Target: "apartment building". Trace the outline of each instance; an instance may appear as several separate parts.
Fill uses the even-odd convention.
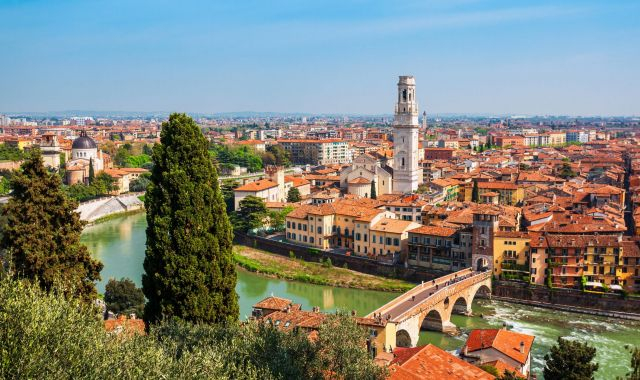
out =
[[[342,164],[352,162],[352,151],[349,146],[349,142],[339,139],[320,139],[316,140],[310,139],[282,139],[277,142],[291,155],[291,161],[295,164],[327,165],[332,164]]]
[[[458,230],[451,228],[435,226],[421,226],[410,231],[408,235],[408,255],[406,260],[409,265],[417,266],[445,271],[455,271],[469,267],[471,259],[471,243],[466,247],[462,248],[460,236]]]
[[[491,182],[478,182],[478,188],[480,197],[482,197],[484,193],[490,192],[499,194],[498,200],[499,204],[513,206],[521,204],[524,199],[524,189],[513,182],[497,181]]]

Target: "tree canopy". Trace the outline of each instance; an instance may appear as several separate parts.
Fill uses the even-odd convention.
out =
[[[15,278],[27,279],[46,290],[54,290],[71,297],[78,297],[87,302],[93,301],[97,295],[93,281],[100,280],[101,263],[91,258],[86,247],[80,243],[80,236],[84,225],[76,211],[77,203],[68,199],[61,186],[60,178],[45,168],[39,150],[32,151],[22,165],[20,170],[13,175],[10,183],[13,193],[3,212],[7,222],[4,227],[0,248],[9,262],[9,270]]]
[[[232,230],[216,174],[208,152],[208,143],[195,121],[184,114],[172,114],[167,122],[163,124],[160,141],[153,149],[153,168],[145,199],[147,214],[147,245],[144,263],[143,290],[148,301],[145,307],[145,319],[149,322],[156,322],[165,317],[176,317],[187,321],[211,323],[237,320],[239,312],[235,289],[236,275],[232,251]]]
[[[246,145],[240,146],[233,146],[222,144],[212,144],[209,151],[213,159],[214,159],[221,165],[229,165],[245,167],[247,168],[249,172],[255,172],[260,171],[263,167],[262,159],[258,153],[252,148]]]
[[[293,202],[293,203],[302,201],[301,200],[301,196],[300,192],[297,188],[292,186],[289,190],[287,196],[287,202]]]
[[[104,300],[108,310],[118,314],[129,314],[134,313],[137,315],[141,316],[143,312],[145,299],[142,290],[136,287],[132,280],[125,278],[118,280],[111,278],[106,285],[105,288]]]
[[[311,341],[303,331],[283,332],[269,325],[252,322],[240,324],[236,321],[225,324],[206,325],[170,320],[150,327],[147,335],[136,334],[125,326],[124,334],[105,333],[103,322],[96,317],[95,310],[52,293],[46,293],[28,284],[0,278],[0,303],[3,307],[0,317],[0,378],[100,379],[105,378],[129,379],[146,378],[177,379],[290,379],[322,380],[327,379],[360,379],[383,380],[386,373],[369,359],[363,341],[366,331],[354,327],[352,322],[343,317],[335,317],[320,330],[317,341]]]
[[[239,209],[234,212],[233,221],[234,229],[244,232],[254,229],[264,227],[264,222],[268,215],[267,209],[264,202],[261,198],[253,196],[248,196],[239,201]]]
[[[594,379],[595,372],[598,370],[599,365],[592,362],[596,354],[596,348],[584,343],[559,337],[557,341],[556,345],[552,346],[549,353],[544,357],[546,363],[543,372],[545,380],[589,380]]]

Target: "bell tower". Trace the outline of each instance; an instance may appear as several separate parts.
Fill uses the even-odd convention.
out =
[[[419,181],[419,159],[418,155],[419,133],[418,107],[416,102],[415,91],[415,78],[412,76],[400,76],[398,84],[398,94],[393,125],[394,148],[393,167],[393,191],[401,193],[411,193],[417,189]]]

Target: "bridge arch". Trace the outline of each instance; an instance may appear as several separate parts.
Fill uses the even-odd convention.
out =
[[[438,310],[432,309],[425,315],[422,321],[420,326],[420,330],[427,330],[434,331],[443,332],[445,323],[441,314]]]
[[[396,346],[399,347],[412,347],[414,346],[410,335],[408,331],[404,329],[403,329],[396,331]]]
[[[479,295],[483,298],[490,298],[491,294],[491,290],[490,287],[484,284],[480,284],[471,294],[469,305],[471,305],[471,304],[475,298]]]
[[[461,295],[456,300],[453,305],[452,311],[453,313],[466,315],[470,313],[471,311],[471,303],[469,302],[468,301],[466,297]]]

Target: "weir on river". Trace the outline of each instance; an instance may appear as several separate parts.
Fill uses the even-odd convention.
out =
[[[517,331],[536,336],[533,347],[533,371],[542,379],[543,357],[559,336],[569,337],[585,341],[598,348],[596,361],[601,365],[595,377],[601,379],[613,379],[626,373],[630,357],[624,345],[640,345],[640,322],[628,321],[563,312],[501,302],[480,300],[471,305],[474,317],[453,314],[450,321],[462,331],[462,335],[453,337],[438,332],[428,331],[421,332],[418,344],[432,343],[446,350],[455,350],[460,348],[466,339],[466,332],[478,328],[499,328],[504,325]],[[241,319],[251,315],[251,306],[271,294],[293,300],[307,310],[318,305],[322,311],[353,310],[364,316],[397,297],[398,293],[392,293],[329,287],[274,279],[239,270],[236,290],[239,296]],[[82,239],[94,256],[103,262],[102,280],[98,285],[98,292],[104,292],[104,286],[110,277],[118,278],[129,277],[140,287],[144,261],[146,220],[144,212],[115,218],[86,228]]]

